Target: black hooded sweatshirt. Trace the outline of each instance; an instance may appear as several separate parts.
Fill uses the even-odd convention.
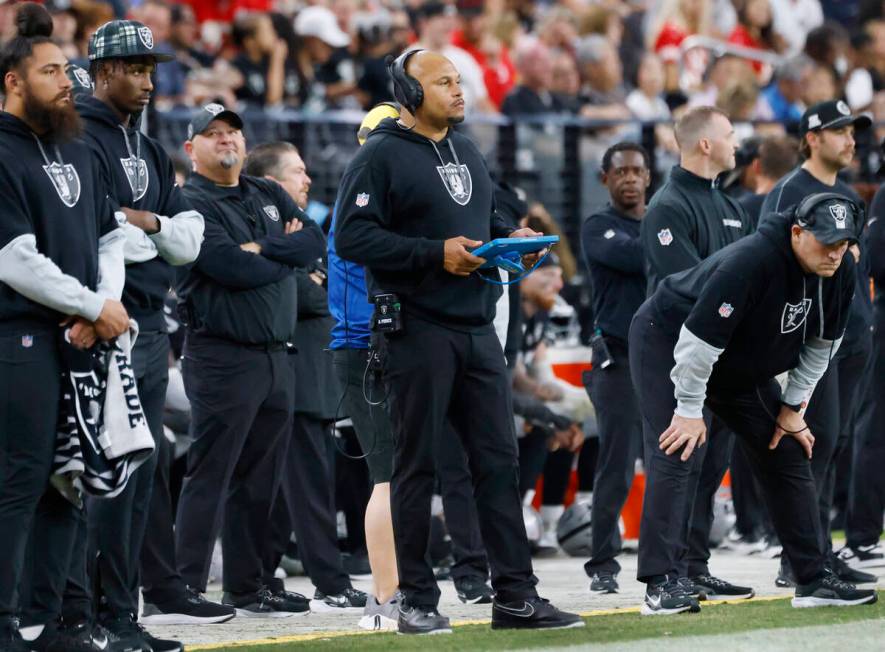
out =
[[[848,251],[835,275],[826,279],[803,271],[790,246],[790,222],[785,216],[777,215],[762,223],[757,232],[717,252],[693,268],[664,279],[650,300],[654,321],[676,340],[684,327],[701,342],[696,352],[685,351],[685,359],[703,358],[703,348],[723,349],[713,367],[707,386],[720,389],[750,390],[797,366],[803,345],[812,339],[828,342],[842,338],[849,314],[855,286],[855,262]]]
[[[46,266],[27,272],[35,276],[27,284],[53,285],[46,292],[58,294],[51,302],[56,308],[33,301],[4,283],[0,283],[0,332],[39,327],[56,328],[64,314],[79,314],[93,320],[98,317],[104,300],[93,293],[98,288],[100,239],[116,234],[117,224],[108,198],[104,174],[88,147],[78,140],[58,144],[37,138],[27,124],[9,113],[0,112],[0,243],[1,265],[20,265],[7,256],[9,246],[24,237],[35,238],[37,252],[56,265],[62,273],[76,280],[82,287],[63,284],[57,273],[49,274]],[[23,270],[17,269],[9,275],[15,276]]]
[[[124,127],[110,106],[95,97],[83,97],[77,101],[77,109],[84,121],[84,139],[100,158],[107,171],[112,203],[120,206],[147,211],[166,218],[194,216],[191,206],[175,183],[174,169],[170,158],[157,142],[141,133],[136,126]],[[138,321],[141,330],[165,330],[165,320],[162,312],[164,301],[175,280],[175,271],[167,258],[178,264],[191,263],[198,251],[198,241],[183,248],[189,252],[184,259],[177,260],[164,252],[145,261],[127,264],[124,291],[122,300],[130,315]],[[157,241],[166,237],[161,220],[161,233],[151,239]],[[173,225],[166,224],[166,231],[172,231]]]
[[[500,281],[496,268],[477,271],[465,278],[451,274],[444,269],[444,240],[460,236],[484,242],[507,236],[514,230],[495,211],[494,186],[484,160],[474,144],[465,136],[450,129],[439,143],[401,127],[392,119],[386,119],[376,127],[348,166],[342,179],[337,203],[336,250],[342,258],[366,266],[369,295],[382,291],[397,293],[401,301],[406,322],[415,317],[454,329],[468,331],[490,326],[495,314],[495,304],[501,293],[501,287],[480,279],[480,274]]]

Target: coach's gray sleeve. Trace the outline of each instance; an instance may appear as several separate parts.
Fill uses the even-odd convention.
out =
[[[830,361],[839,349],[842,339],[841,337],[835,341],[823,339],[818,337],[811,337],[805,341],[801,349],[797,366],[788,373],[787,382],[783,397],[784,403],[791,405],[807,403],[820,379],[826,371]]]
[[[27,298],[67,315],[79,315],[90,321],[95,321],[101,313],[105,298],[81,284],[77,279],[62,272],[56,264],[37,250],[36,239],[33,234],[24,234],[15,238],[0,250],[0,280]]]
[[[687,418],[701,418],[708,382],[714,365],[725,349],[715,347],[700,339],[683,324],[674,351],[675,365],[669,375],[675,386],[674,394],[677,402],[675,414]]]

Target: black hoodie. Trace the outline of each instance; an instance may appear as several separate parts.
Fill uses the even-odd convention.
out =
[[[479,271],[462,278],[444,270],[444,240],[460,236],[484,242],[509,235],[514,230],[495,212],[494,187],[484,160],[471,140],[451,129],[439,143],[400,127],[393,119],[386,119],[375,128],[349,165],[343,176],[337,201],[336,248],[340,257],[366,266],[369,294],[384,291],[396,293],[401,300],[406,321],[413,316],[459,330],[471,330],[491,325],[501,288],[480,278]],[[483,275],[499,280],[498,269],[482,270]]]
[[[747,390],[767,382],[779,374],[795,368],[803,345],[807,339],[837,340],[843,335],[854,293],[855,263],[850,252],[845,255],[835,275],[828,279],[804,273],[790,246],[790,223],[785,216],[773,215],[760,225],[756,233],[722,249],[693,268],[664,279],[650,300],[655,321],[676,340],[683,326],[708,346],[724,350],[715,363],[709,382],[709,387]]]
[[[110,106],[95,97],[85,97],[78,100],[77,108],[84,121],[85,130],[84,139],[101,159],[109,177],[112,202],[119,206],[148,211],[160,216],[171,218],[191,212],[191,206],[175,183],[174,169],[170,158],[157,142],[141,133],[136,126],[124,127]],[[175,280],[174,270],[162,252],[148,260],[127,265],[125,286],[122,300],[130,315],[137,320],[142,330],[165,330],[165,321],[162,311],[164,301]],[[189,262],[197,255],[195,250],[186,260],[172,261],[179,264]]]
[[[78,140],[60,144],[39,140],[25,122],[8,113],[0,112],[0,212],[0,253],[6,253],[7,247],[24,236],[35,237],[37,251],[57,266],[62,272],[92,291],[97,290],[99,271],[99,239],[118,228],[109,200],[103,172],[88,147]],[[55,327],[61,319],[61,313],[28,298],[0,282],[0,331],[36,325]],[[68,314],[89,314],[91,319],[98,317],[103,300],[86,291],[82,297],[67,297]],[[85,311],[84,301],[92,307]]]

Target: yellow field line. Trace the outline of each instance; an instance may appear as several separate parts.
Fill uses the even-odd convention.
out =
[[[323,639],[351,636],[373,635],[379,633],[374,631],[356,630],[333,630],[266,638],[244,641],[190,645],[186,646],[186,650],[201,651],[253,646],[275,645],[286,643],[308,642]],[[720,600],[708,601],[703,604],[703,608],[724,604],[744,604],[755,602],[785,600],[789,596],[763,596],[750,599],[732,600]],[[625,607],[578,612],[581,617],[592,617],[621,614],[639,613],[641,607]],[[453,627],[488,624],[490,619],[479,619],[475,620],[460,620],[452,623]]]

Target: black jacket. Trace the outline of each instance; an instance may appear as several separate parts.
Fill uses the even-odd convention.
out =
[[[844,332],[854,291],[855,264],[851,254],[847,253],[833,278],[827,279],[803,272],[790,246],[790,223],[781,215],[763,222],[756,233],[721,250],[691,269],[664,279],[650,300],[655,322],[676,340],[683,324],[695,336],[710,346],[724,350],[713,368],[709,386],[718,388],[751,389],[796,366],[803,341],[814,336],[827,340],[837,340]]]
[[[885,319],[885,186],[880,186],[872,200],[868,225],[867,247],[870,253],[870,274],[875,284],[875,301],[876,315],[879,320]]]
[[[494,187],[484,160],[474,144],[466,137],[452,130],[438,143],[400,127],[391,119],[386,119],[376,128],[348,166],[343,177],[338,198],[335,243],[340,257],[366,266],[370,295],[379,289],[398,294],[406,321],[413,315],[451,328],[468,330],[491,325],[501,288],[481,279],[478,272],[464,278],[453,275],[444,270],[444,240],[458,235],[485,242],[492,238],[505,237],[514,230],[495,212]],[[483,274],[498,280],[497,269],[483,270]]]
[[[157,142],[141,133],[136,126],[123,127],[111,107],[95,97],[85,97],[78,100],[77,108],[84,121],[84,139],[100,158],[108,174],[112,203],[118,206],[147,211],[170,218],[191,209],[177,185],[171,159]],[[175,270],[161,255],[147,261],[126,266],[126,280],[122,300],[130,315],[138,321],[141,330],[166,330],[162,312],[164,300],[175,281]]]
[[[37,251],[69,275],[91,290],[96,290],[98,279],[98,239],[117,228],[112,206],[107,197],[107,188],[104,172],[88,147],[80,140],[59,144],[38,140],[32,130],[22,121],[6,112],[0,112],[0,250],[22,235],[34,234]],[[20,328],[30,324],[55,328],[63,317],[59,313],[20,294],[7,285],[0,282],[0,331]]]
[[[590,216],[582,225],[581,240],[584,259],[592,281],[595,324],[603,333],[626,341],[632,317],[646,297],[646,286],[643,249],[639,238],[641,221],[615,210],[610,204],[605,209]]]
[[[846,196],[862,206],[863,202],[850,185],[837,178],[835,185],[829,186],[820,181],[803,168],[798,167],[779,181],[766,197],[761,213],[760,221],[765,221],[771,213],[785,211],[788,207],[799,204],[806,197],[819,193],[835,192]],[[861,255],[857,269],[856,290],[842,348],[846,352],[851,351],[853,343],[857,342],[872,326],[872,307],[869,292],[870,264],[870,248],[862,236],[860,244]]]
[[[752,226],[743,209],[737,202],[719,189],[713,181],[698,176],[677,165],[673,167],[669,179],[652,197],[641,227],[641,240],[646,258],[646,267],[649,295],[653,292],[662,279],[669,275],[692,267],[715,252],[752,232]]]
[[[322,256],[326,245],[320,228],[300,210],[288,194],[275,182],[241,175],[237,187],[221,187],[195,172],[184,187],[184,195],[205,218],[205,237],[199,257],[183,276],[178,288],[179,300],[185,304],[185,316],[189,331],[222,338],[243,344],[283,343],[289,341],[294,330],[297,310],[297,292],[293,268],[307,266]],[[300,219],[304,224],[303,229],[291,235],[284,235],[284,226],[292,219]],[[240,245],[252,241],[262,245],[262,253],[258,255],[240,249]]]

